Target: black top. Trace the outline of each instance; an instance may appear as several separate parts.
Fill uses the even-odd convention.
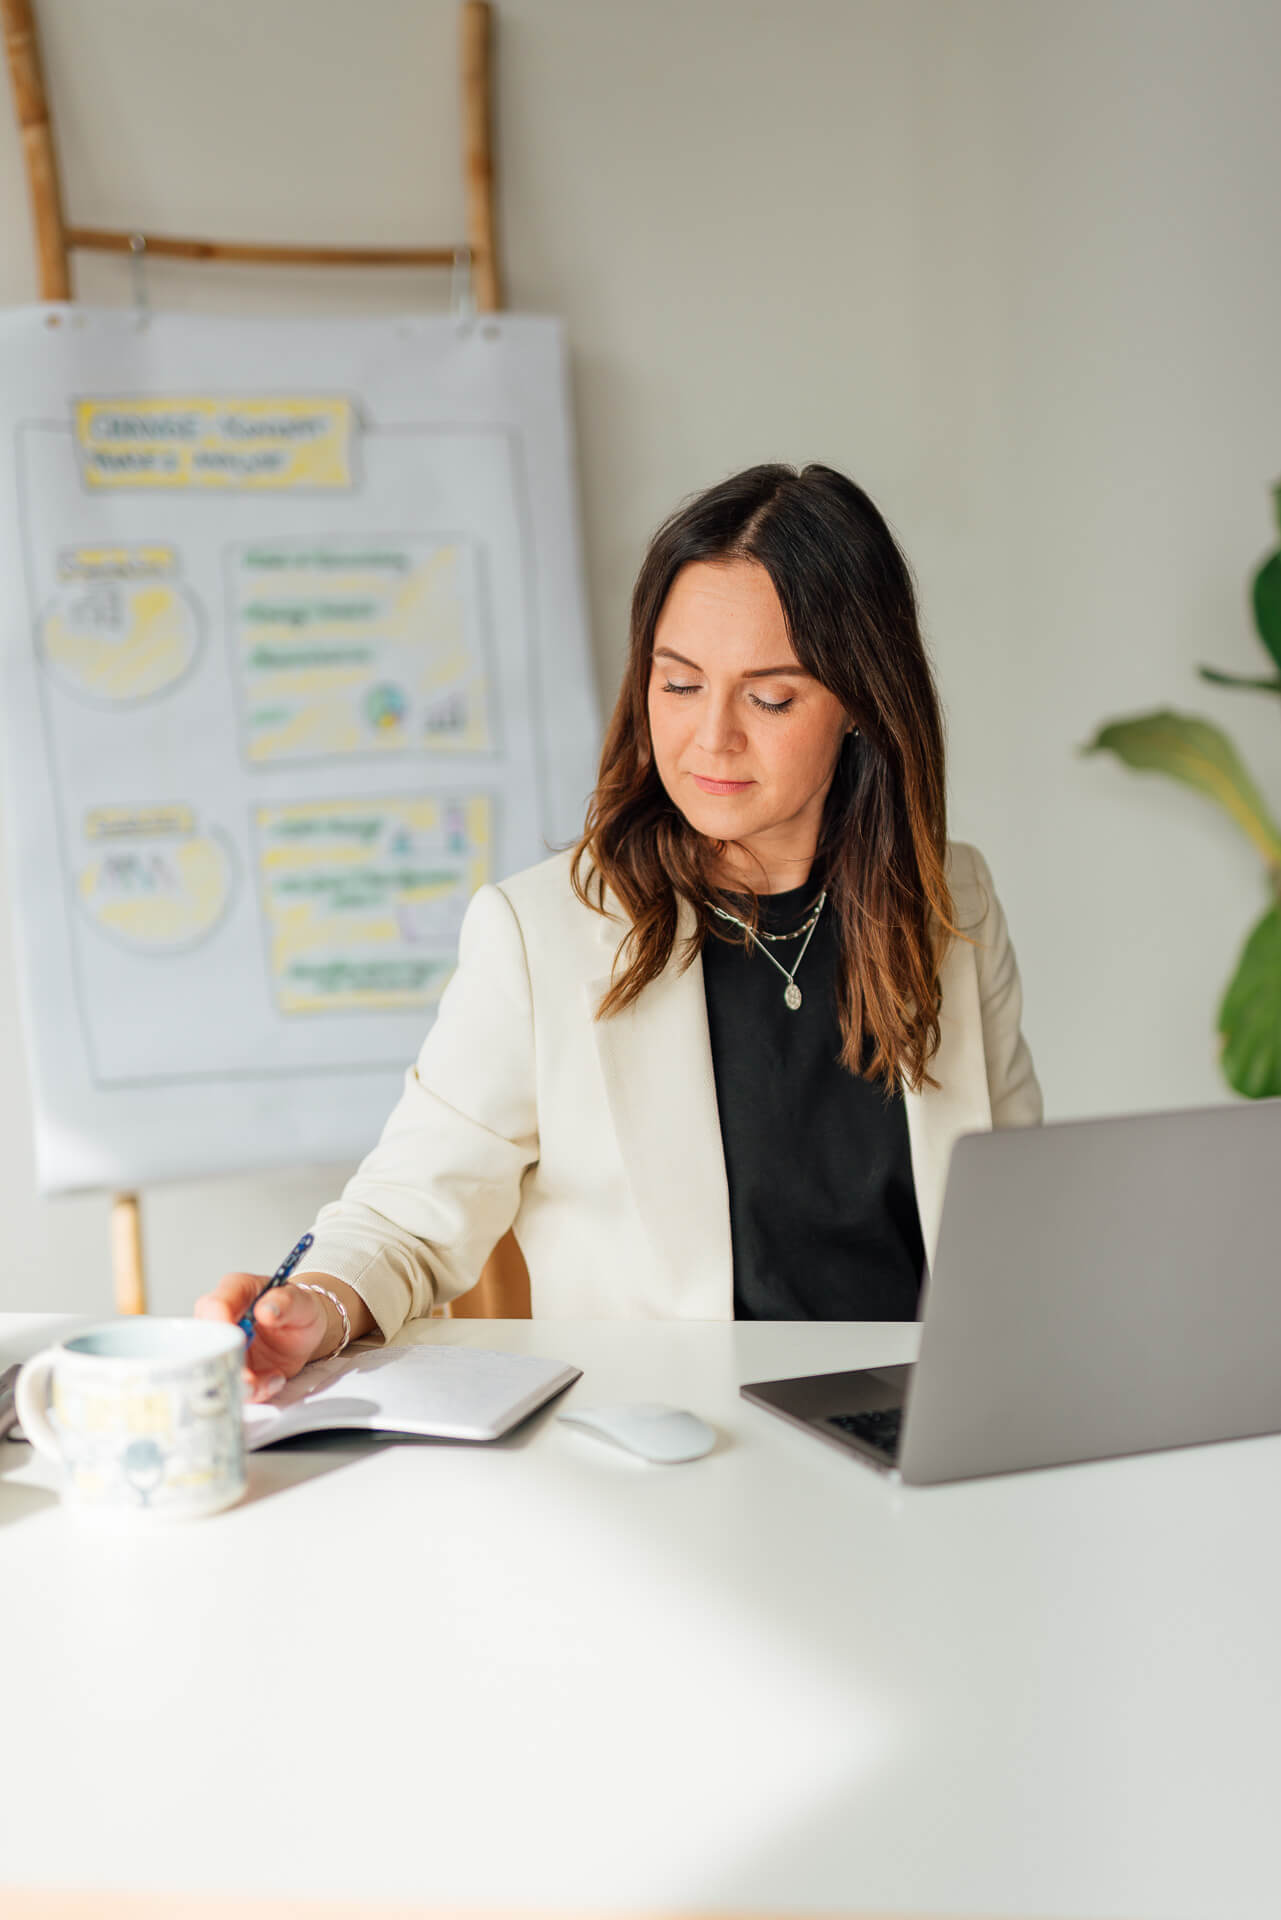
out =
[[[769,959],[730,924],[717,922],[735,945],[709,934],[703,948],[705,995],[729,1193],[736,1318],[910,1320],[917,1314],[924,1255],[901,1091],[888,1098],[883,1082],[856,1077],[839,1064],[840,1036],[835,994],[838,944],[828,901],[795,976],[803,1001],[794,1012],[785,1005],[786,980]],[[802,924],[819,888],[816,882],[761,898],[761,930],[786,932]],[[776,942],[768,950],[790,971],[804,942]],[[874,1049],[869,1035],[864,1048],[865,1071]]]

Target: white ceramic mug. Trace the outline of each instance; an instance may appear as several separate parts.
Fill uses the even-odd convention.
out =
[[[245,1342],[239,1327],[194,1319],[138,1317],[123,1318],[71,1335],[27,1361],[16,1383],[16,1411],[27,1440],[63,1467],[63,1502],[87,1516],[152,1521],[197,1517],[218,1511],[237,1501],[246,1490],[241,1371]]]

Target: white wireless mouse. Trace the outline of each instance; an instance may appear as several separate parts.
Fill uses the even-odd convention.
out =
[[[557,1416],[561,1421],[577,1425],[595,1436],[613,1442],[653,1463],[672,1464],[702,1457],[713,1449],[716,1439],[715,1429],[690,1412],[664,1405],[648,1403],[566,1410]]]

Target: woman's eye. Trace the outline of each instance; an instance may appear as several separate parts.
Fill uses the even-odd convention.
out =
[[[778,714],[786,712],[794,704],[791,696],[780,702],[771,702],[749,693],[749,699],[756,708],[767,713]],[[678,683],[668,679],[663,683],[663,691],[681,696],[701,691],[701,683]]]

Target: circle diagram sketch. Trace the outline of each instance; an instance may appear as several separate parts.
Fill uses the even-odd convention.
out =
[[[59,586],[38,622],[38,645],[46,664],[65,691],[99,706],[125,706],[154,698],[184,681],[196,662],[202,639],[200,614],[193,594],[173,577],[175,558],[166,549],[109,550],[59,556]]]
[[[85,819],[84,832],[88,856],[75,876],[79,909],[99,932],[139,954],[161,955],[190,950],[209,937],[226,915],[235,891],[235,856],[227,836],[217,830],[196,832],[193,810],[181,806],[150,809],[98,808]]]

